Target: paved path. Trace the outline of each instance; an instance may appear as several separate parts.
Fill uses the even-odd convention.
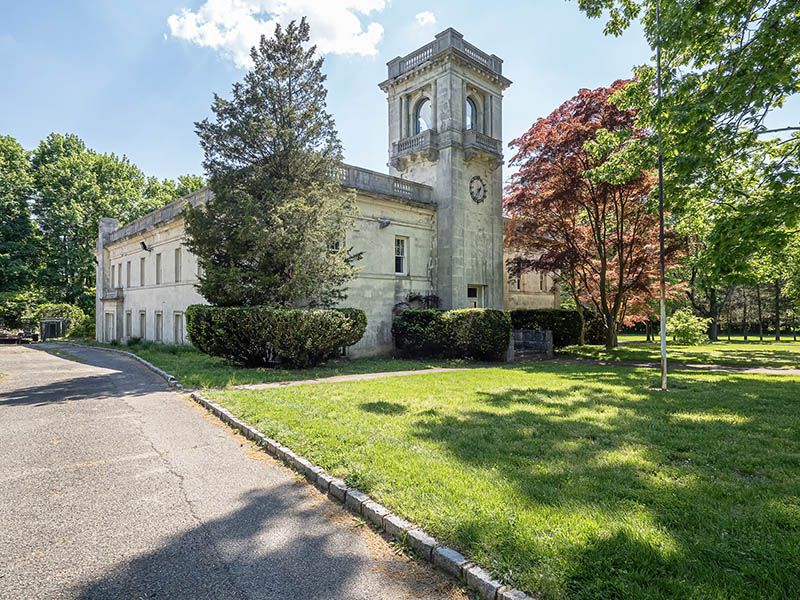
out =
[[[793,376],[800,376],[800,368],[783,367],[779,368],[761,367],[751,367],[730,365],[685,363],[669,361],[669,371],[680,370],[713,371],[742,374],[759,374]],[[659,369],[661,363],[636,361],[595,359],[591,358],[565,358],[555,358],[553,362],[558,362],[563,364],[612,366],[619,367],[648,368]]]
[[[333,599],[463,598],[462,592],[427,566],[394,554],[387,543],[343,511],[183,396],[169,390],[161,380],[127,357],[90,348],[62,347],[81,362],[50,354],[34,347],[0,346],[0,507],[0,599],[42,598]]]
[[[279,388],[292,386],[327,383],[336,383],[352,381],[362,381],[380,379],[385,378],[448,372],[454,372],[468,370],[468,368],[429,368],[416,370],[396,371],[342,375],[314,379],[252,384],[246,384],[231,386],[235,389],[262,389]]]

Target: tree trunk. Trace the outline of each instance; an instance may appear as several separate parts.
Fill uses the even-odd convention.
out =
[[[748,341],[748,331],[749,327],[747,311],[748,305],[748,301],[747,296],[743,289],[742,293],[743,301],[743,333],[744,341]]]
[[[584,310],[582,306],[577,298],[575,298],[576,304],[576,309],[579,315],[580,323],[580,332],[579,345],[583,347],[586,343],[586,322],[585,317]]]
[[[780,342],[781,338],[781,327],[780,310],[781,288],[781,284],[779,279],[774,282],[774,300],[775,322],[775,340]]]
[[[756,287],[757,309],[757,313],[759,333],[759,337],[760,341],[763,341],[763,318],[761,297],[760,290],[760,284],[757,284]]]
[[[616,318],[609,314],[606,318],[606,349],[612,349],[617,347],[618,343],[616,327]]]
[[[645,322],[646,336],[646,342],[650,344],[653,340],[652,329],[652,324],[649,320]]]
[[[719,325],[718,321],[719,317],[719,308],[717,300],[717,289],[712,287],[709,294],[709,312],[711,320],[709,333],[709,337],[712,342],[718,341],[718,335]]]

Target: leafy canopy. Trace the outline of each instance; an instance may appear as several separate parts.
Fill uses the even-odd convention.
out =
[[[344,297],[343,285],[354,275],[353,254],[341,244],[355,209],[353,194],[344,192],[339,182],[342,152],[332,116],[327,112],[322,59],[316,56],[315,47],[308,47],[309,27],[304,19],[276,29],[273,38],[262,37],[258,46],[252,49],[253,69],[232,87],[230,100],[215,95],[212,108],[215,118],[195,123],[205,157],[204,164],[214,196],[206,205],[187,210],[188,248],[199,257],[203,270],[199,288],[205,299],[219,306],[264,305],[291,307],[332,305]]]
[[[618,323],[647,319],[646,304],[656,295],[658,270],[658,216],[651,201],[653,155],[650,146],[643,143],[648,131],[637,127],[637,111],[618,107],[611,99],[628,85],[630,81],[618,81],[608,88],[583,89],[547,117],[538,119],[528,131],[509,145],[517,151],[510,163],[519,170],[512,175],[504,205],[511,218],[508,243],[518,254],[508,265],[516,273],[529,269],[557,272],[579,306],[587,305],[604,318],[608,347],[615,346]],[[671,242],[667,249],[668,260],[673,260],[679,246]]]
[[[673,0],[660,2],[661,28],[656,27],[655,9],[660,0],[578,0],[579,7],[591,17],[607,16],[606,33],[620,36],[635,20],[640,19],[651,48],[662,42],[664,96],[660,107],[648,96],[654,87],[654,70],[648,66],[637,71],[642,86],[632,99],[641,109],[642,126],[661,129],[667,164],[667,199],[673,210],[682,214],[695,213],[713,225],[708,232],[706,252],[719,277],[745,269],[750,258],[766,249],[787,248],[800,226],[800,123],[790,121],[780,109],[800,91],[800,4],[795,0]]]

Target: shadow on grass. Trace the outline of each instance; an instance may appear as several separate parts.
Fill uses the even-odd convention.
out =
[[[726,374],[675,376],[685,387],[665,394],[646,390],[651,374],[632,369],[608,370],[591,368],[572,371],[553,365],[538,365],[518,369],[559,375],[562,385],[478,393],[485,408],[416,422],[416,436],[435,442],[466,465],[498,474],[520,494],[528,508],[553,515],[540,532],[520,532],[494,521],[470,523],[454,533],[458,544],[469,552],[474,544],[492,544],[498,570],[539,572],[543,590],[573,598],[635,598],[704,597],[793,597],[800,591],[800,521],[796,520],[800,487],[800,406],[797,381]],[[536,563],[547,545],[559,543],[560,566]],[[596,532],[581,540],[578,530]]]
[[[398,415],[403,414],[407,411],[406,407],[401,404],[383,401],[379,401],[375,402],[363,403],[358,406],[363,410],[372,414],[385,415]]]

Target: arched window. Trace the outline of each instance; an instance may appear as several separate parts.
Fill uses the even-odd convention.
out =
[[[432,128],[432,108],[430,100],[428,98],[424,98],[417,103],[414,113],[414,133],[415,135]]]
[[[473,129],[477,129],[477,117],[478,113],[474,101],[469,96],[466,100],[465,121],[465,129],[469,130]]]

